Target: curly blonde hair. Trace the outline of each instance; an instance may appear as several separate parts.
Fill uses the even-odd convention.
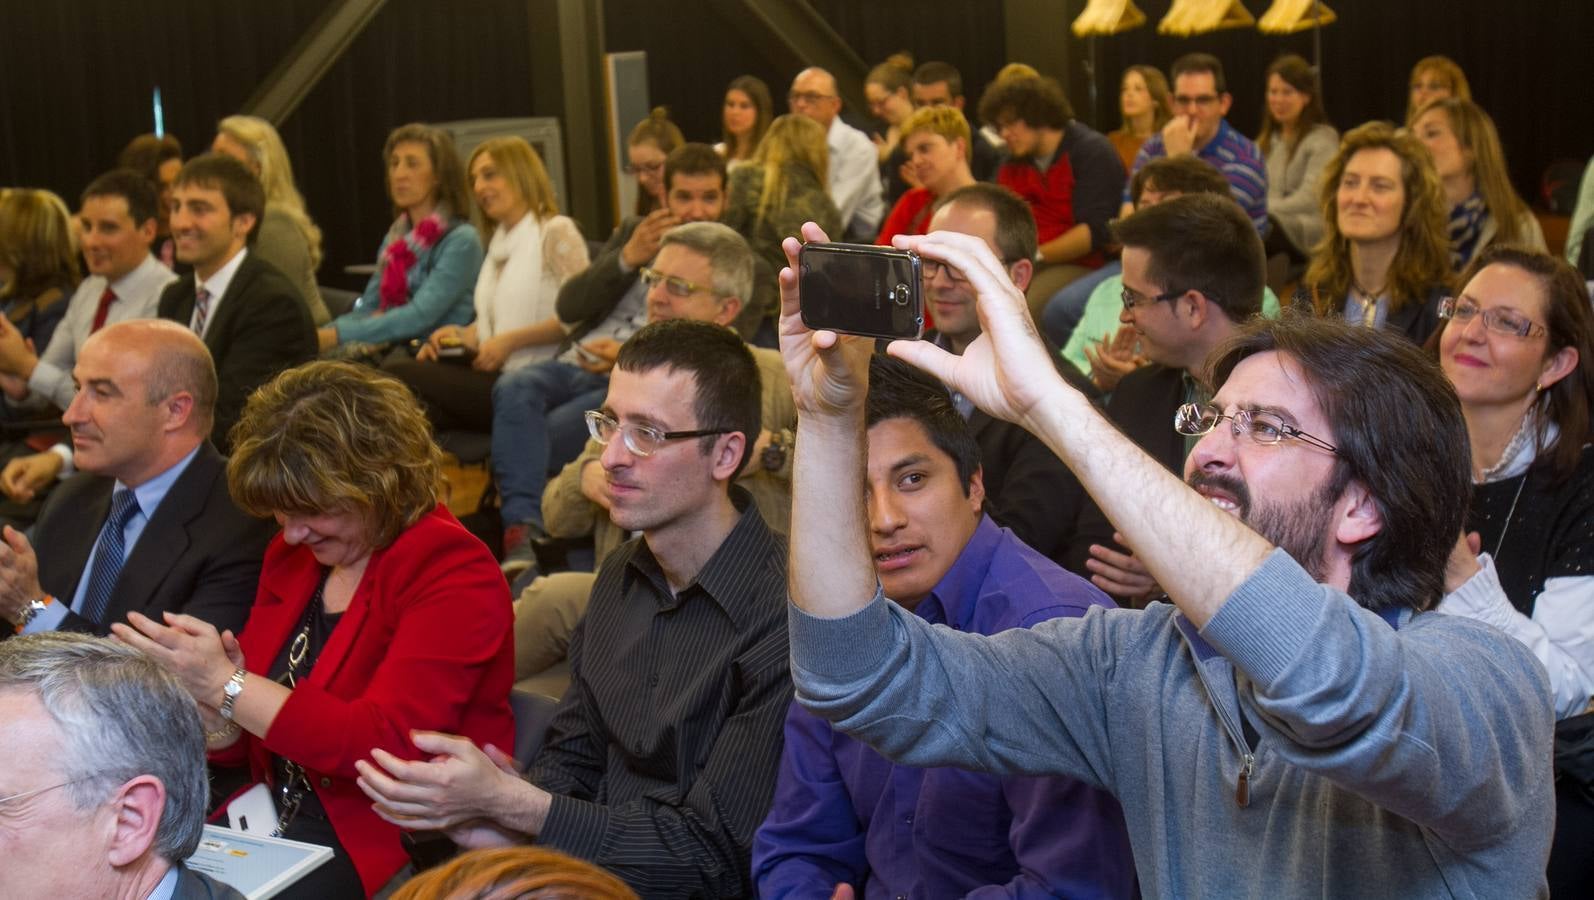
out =
[[[1347,132],[1322,177],[1319,202],[1326,229],[1315,250],[1303,282],[1313,290],[1313,313],[1324,316],[1333,315],[1352,284],[1351,244],[1339,230],[1337,191],[1346,166],[1357,153],[1373,149],[1388,149],[1400,160],[1404,198],[1399,229],[1401,243],[1389,270],[1387,283],[1392,311],[1409,302],[1420,302],[1431,288],[1452,284],[1447,226],[1448,204],[1427,150],[1416,137],[1385,122],[1370,122]]]
[[[232,500],[250,515],[265,517],[280,512],[307,514],[354,512],[365,518],[373,548],[384,547],[438,504],[441,491],[441,455],[433,441],[429,421],[407,386],[369,367],[338,361],[314,361],[280,374],[251,395],[231,433],[232,452],[227,471]]]

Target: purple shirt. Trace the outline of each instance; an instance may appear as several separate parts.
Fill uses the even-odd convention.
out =
[[[1127,898],[1133,896],[1136,876],[1119,804],[1109,794],[1064,777],[999,777],[949,768],[917,769],[897,765],[793,703],[785,724],[785,750],[773,805],[753,844],[753,871],[760,898],[829,897],[838,881],[852,884],[862,898],[928,898],[974,896]],[[1079,617],[1092,605],[1111,606],[1111,601],[1091,584],[1062,569],[985,516],[951,569],[915,611],[929,622],[987,635],[1063,616]]]
[[[1214,166],[1228,181],[1232,196],[1251,219],[1260,234],[1265,235],[1268,229],[1267,206],[1268,183],[1265,163],[1257,145],[1222,119],[1214,137],[1196,152],[1196,156]],[[1145,141],[1135,159],[1130,178],[1150,160],[1167,156],[1162,135],[1158,132]],[[1131,203],[1130,184],[1126,182],[1122,198],[1123,203]]]

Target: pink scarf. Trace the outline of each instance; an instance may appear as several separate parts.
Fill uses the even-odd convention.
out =
[[[435,245],[446,232],[440,210],[434,212],[412,228],[407,236],[396,236],[390,241],[383,254],[383,271],[379,287],[380,301],[380,310],[384,311],[405,305],[409,298],[408,275],[417,258],[417,251],[426,251]],[[401,216],[394,229],[407,220],[407,216]]]

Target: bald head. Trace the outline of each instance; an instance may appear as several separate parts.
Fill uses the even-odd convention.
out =
[[[114,477],[133,488],[170,468],[206,439],[211,429],[218,381],[208,349],[190,329],[171,321],[136,320],[110,325],[90,337],[81,348],[73,373],[79,389],[62,420],[71,429],[77,465],[84,470]]]
[[[809,117],[828,129],[830,125],[839,113],[841,106],[836,80],[828,71],[817,67],[810,67],[799,73],[793,81],[788,99],[791,112]]]

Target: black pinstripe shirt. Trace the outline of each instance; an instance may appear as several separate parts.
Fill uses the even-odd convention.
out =
[[[688,587],[675,595],[643,539],[630,541],[607,557],[595,581],[588,610],[569,643],[572,680],[528,777],[554,795],[539,843],[591,860],[619,875],[644,897],[750,897],[750,848],[754,832],[768,812],[781,755],[783,720],[792,697],[786,627],[786,548],[765,524],[743,489],[731,488],[741,519]]]

